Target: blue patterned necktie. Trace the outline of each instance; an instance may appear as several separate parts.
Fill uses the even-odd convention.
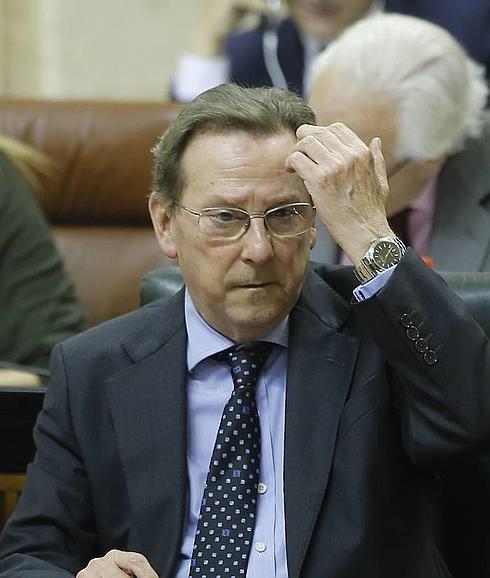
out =
[[[214,358],[229,365],[234,385],[234,390],[224,409],[214,447],[203,495],[191,562],[190,578],[237,578],[246,576],[250,548],[254,532],[260,462],[260,427],[255,397],[256,383],[262,368],[273,346],[270,342],[252,342],[235,346],[217,354]]]

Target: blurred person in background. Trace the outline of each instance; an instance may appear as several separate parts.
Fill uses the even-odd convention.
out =
[[[447,27],[468,49],[471,55],[488,66],[490,59],[490,3],[486,0],[450,0],[368,0],[245,0],[200,0],[198,4],[199,16],[192,32],[190,49],[179,58],[172,88],[172,97],[178,101],[187,102],[208,88],[230,81],[246,86],[274,86],[291,90],[301,95],[305,93],[311,61],[321,49],[344,29],[362,17],[383,11],[399,11],[426,18]],[[260,17],[260,26],[245,30],[239,30],[243,15],[252,14]]]
[[[77,333],[84,328],[81,308],[75,296],[72,285],[64,273],[61,258],[53,242],[49,226],[36,199],[36,191],[41,185],[40,175],[46,175],[52,168],[49,160],[39,152],[17,141],[5,136],[0,137],[0,361],[47,369],[51,349],[57,342]]]
[[[421,19],[395,14],[380,14],[355,24],[329,45],[313,64],[310,102],[321,124],[344,122],[366,142],[377,136],[381,136],[390,184],[390,195],[386,207],[393,229],[422,256],[430,256],[436,269],[452,271],[490,271],[490,114],[484,110],[487,96],[487,87],[481,67],[473,62],[454,38],[444,29]],[[337,262],[340,257],[338,248],[325,230],[320,228],[318,242],[311,258],[325,262]]]
[[[192,43],[189,52],[182,55],[179,60],[173,86],[173,95],[176,100],[187,102],[208,88],[230,80],[245,86],[275,86],[288,89],[300,94],[304,94],[305,74],[311,61],[328,40],[354,21],[380,8],[378,0],[290,0],[287,4],[291,14],[284,18],[284,2],[273,0],[206,0],[200,2],[201,17],[197,19],[197,26],[191,35]],[[237,31],[241,18],[246,13],[258,14],[261,18],[260,26],[244,31]]]

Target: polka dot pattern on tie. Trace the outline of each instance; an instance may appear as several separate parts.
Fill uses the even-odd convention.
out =
[[[253,342],[235,346],[218,354],[213,357],[229,365],[234,385],[234,390],[224,409],[218,431],[208,473],[201,506],[191,563],[190,578],[237,578],[246,576],[249,555],[255,524],[260,461],[260,427],[255,398],[255,388],[258,377],[273,345],[266,342]]]

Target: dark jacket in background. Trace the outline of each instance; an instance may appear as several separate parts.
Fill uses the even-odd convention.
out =
[[[0,361],[47,368],[51,349],[58,342],[83,330],[82,312],[71,285],[64,273],[61,259],[53,243],[49,226],[36,200],[34,191],[19,171],[4,154],[0,153]]]

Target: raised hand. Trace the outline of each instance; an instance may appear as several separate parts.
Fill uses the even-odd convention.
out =
[[[297,130],[297,146],[286,162],[287,169],[296,172],[302,179],[316,207],[320,220],[340,246],[347,254],[356,266],[374,238],[394,235],[387,222],[385,210],[385,204],[389,191],[384,161],[381,151],[381,141],[375,137],[368,147],[353,131],[341,123],[335,123],[326,127],[303,125]]]

